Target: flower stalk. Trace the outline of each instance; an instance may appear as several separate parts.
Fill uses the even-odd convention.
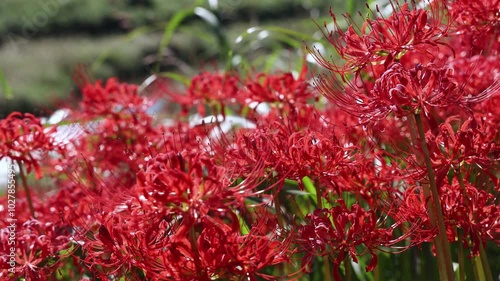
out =
[[[350,255],[347,255],[344,261],[345,273],[345,280],[348,281],[352,281],[353,279],[353,271],[351,262],[351,258]]]
[[[484,272],[485,278],[486,281],[494,281],[491,270],[490,269],[488,260],[486,252],[484,248],[483,243],[479,243],[480,258]]]
[[[331,281],[331,273],[332,275],[330,264],[329,256],[325,256],[324,258],[323,256],[323,262],[324,280],[327,281]],[[313,186],[315,186],[316,194],[316,198],[318,206],[318,209],[322,209],[323,207],[320,187],[316,185]]]
[[[465,281],[465,265],[464,252],[463,237],[463,233],[462,229],[458,228],[457,230],[458,238],[458,253],[459,273],[459,281]]]
[[[434,170],[432,164],[429,151],[426,140],[423,125],[421,118],[421,113],[415,113],[414,116],[417,126],[426,167],[429,181],[429,186],[423,184],[425,196],[428,198],[430,192],[432,198],[428,204],[428,210],[431,224],[438,227],[438,233],[434,241],[437,253],[438,264],[441,280],[454,280],[454,273],[452,265],[450,245],[446,233],[446,228],[442,209]]]
[[[23,187],[25,191],[27,201],[31,216],[34,218],[36,218],[34,205],[33,204],[31,193],[30,189],[27,182],[26,176],[24,172],[22,164],[21,164],[19,160],[17,163],[19,168],[19,173]]]

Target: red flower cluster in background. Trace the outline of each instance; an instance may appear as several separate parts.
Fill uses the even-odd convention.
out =
[[[299,73],[263,73],[245,76],[235,73],[202,73],[194,77],[184,93],[159,80],[147,89],[163,95],[145,96],[144,89],[112,78],[105,82],[81,82],[82,102],[59,125],[45,124],[31,114],[14,113],[0,121],[0,156],[19,164],[25,190],[17,192],[16,272],[8,271],[8,222],[0,221],[1,278],[36,280],[52,280],[63,271],[66,279],[130,280],[274,280],[281,278],[298,278],[322,263],[327,275],[341,281],[351,263],[364,259],[367,272],[376,269],[379,252],[400,252],[432,242],[435,248],[442,280],[450,277],[446,242],[470,248],[470,256],[481,256],[483,269],[488,267],[484,255],[485,242],[500,245],[500,210],[498,206],[500,167],[500,112],[499,1],[432,1],[429,5],[392,3],[393,13],[389,17],[375,12],[359,29],[352,25],[344,32],[333,14],[336,29],[324,34],[346,63],[342,66],[327,59],[316,50],[312,54],[327,71],[310,81],[306,65]],[[162,119],[162,114],[149,111],[159,100],[177,104],[182,110],[175,120]],[[6,197],[1,197],[0,215],[6,217]],[[56,132],[70,132],[60,140]]]

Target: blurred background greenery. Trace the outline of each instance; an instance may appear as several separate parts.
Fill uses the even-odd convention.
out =
[[[0,8],[0,114],[4,116],[13,111],[33,112],[37,114],[43,114],[62,102],[75,88],[71,75],[76,65],[87,65],[96,79],[116,76],[130,82],[139,82],[154,72],[165,72],[193,76],[200,68],[226,67],[228,62],[234,67],[260,70],[276,68],[287,69],[291,64],[302,62],[297,57],[307,42],[322,39],[315,21],[321,26],[326,19],[330,23],[329,7],[339,12],[358,9],[356,1],[328,0],[281,0],[277,1],[257,0],[99,0],[2,0]],[[243,65],[250,60],[252,64]]]
[[[48,114],[62,103],[68,102],[67,96],[77,92],[71,75],[77,65],[87,65],[95,79],[116,76],[125,81],[139,83],[155,72],[176,77],[191,77],[202,69],[229,68],[254,71],[285,70],[296,69],[302,62],[305,47],[322,41],[322,34],[315,22],[322,26],[324,22],[331,23],[330,8],[338,15],[347,11],[352,14],[365,8],[365,1],[321,0],[0,0],[0,119],[13,111],[32,112],[38,115]],[[412,262],[428,260],[429,272],[436,272],[431,257],[418,257],[423,253],[414,249],[398,256],[392,255],[381,256],[380,264],[399,269],[383,277],[389,280],[413,280]],[[489,244],[488,250],[493,271],[497,276],[500,271],[500,255],[498,247]],[[387,2],[371,0],[371,4]],[[360,273],[360,280],[366,280]]]

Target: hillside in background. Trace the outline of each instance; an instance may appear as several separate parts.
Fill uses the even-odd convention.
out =
[[[166,71],[188,75],[196,73],[200,66],[223,65],[228,58],[229,50],[249,54],[255,64],[248,67],[259,67],[258,58],[277,50],[281,52],[303,47],[306,37],[319,33],[314,21],[320,24],[329,19],[329,6],[340,12],[354,7],[347,7],[340,0],[309,0],[303,1],[291,0],[269,1],[264,0],[182,1],[149,0],[67,0],[29,1],[3,0],[0,6],[0,65],[13,97],[7,100],[4,85],[0,99],[0,111],[3,116],[15,110],[39,113],[43,110],[49,110],[63,98],[75,90],[71,77],[74,67],[81,64],[89,66],[95,78],[115,76],[128,81],[140,81],[155,71]],[[269,36],[269,31],[249,34],[248,29],[255,26],[269,27],[277,33]],[[161,48],[165,34],[171,32],[172,36],[165,48]],[[244,42],[235,40],[241,35],[246,35]],[[211,15],[215,15],[219,23],[213,24]],[[175,28],[168,31],[169,26]]]

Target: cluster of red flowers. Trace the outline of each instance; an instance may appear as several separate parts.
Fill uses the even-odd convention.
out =
[[[35,181],[30,177],[20,182],[26,192],[17,191],[16,273],[8,271],[8,222],[0,221],[0,277],[7,278],[23,277],[27,280],[47,280],[55,278],[116,280],[120,277],[136,280],[273,280],[277,278],[293,278],[312,269],[320,257],[333,265],[331,274],[337,281],[342,279],[341,263],[368,259],[367,272],[376,268],[379,251],[402,251],[428,242],[457,241],[469,248],[472,256],[481,255],[486,242],[500,245],[500,210],[498,203],[500,168],[500,102],[500,49],[499,1],[457,1],[433,1],[427,6],[392,3],[393,13],[388,17],[375,13],[358,29],[353,25],[343,32],[337,23],[335,30],[324,34],[346,63],[341,66],[327,59],[317,51],[312,52],[327,72],[314,81],[308,80],[308,69],[305,65],[300,73],[262,73],[245,77],[235,73],[202,73],[193,78],[185,93],[180,93],[164,81],[157,80],[145,89],[111,78],[106,83],[86,81],[81,88],[83,99],[78,108],[68,109],[68,115],[61,124],[45,124],[30,114],[13,113],[0,122],[0,157],[14,161],[45,181]],[[162,114],[149,112],[160,99],[178,105],[182,110],[175,120],[161,120]],[[0,216],[6,217],[6,198],[1,196]],[[428,186],[434,184],[438,193],[430,195]],[[439,215],[444,223],[445,234],[439,228]],[[163,96],[145,96],[146,90]]]

